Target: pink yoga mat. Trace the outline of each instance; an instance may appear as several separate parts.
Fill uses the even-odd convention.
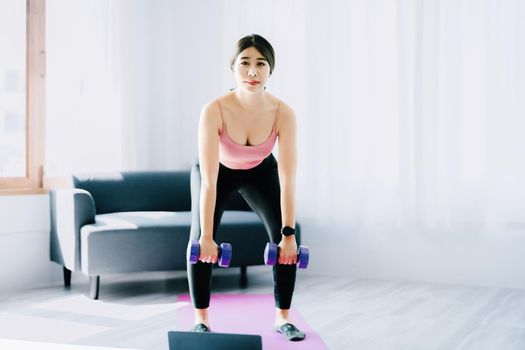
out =
[[[212,331],[220,333],[254,334],[263,336],[263,350],[286,350],[290,349],[313,350],[319,350],[328,349],[319,336],[308,324],[293,307],[290,312],[292,321],[300,330],[307,334],[303,341],[295,342],[288,341],[284,336],[273,330],[273,324],[275,313],[274,300],[272,295],[262,294],[257,295],[235,294],[212,294],[209,309],[209,318]],[[178,302],[187,302],[189,304],[177,310],[176,325],[177,331],[187,331],[193,326],[193,309],[189,294],[183,294],[178,297]]]

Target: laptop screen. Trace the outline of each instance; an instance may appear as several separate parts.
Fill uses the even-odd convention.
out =
[[[212,349],[217,350],[262,350],[262,339],[260,335],[232,334],[224,333],[202,332],[185,332],[172,331],[168,332],[169,350],[208,350]]]

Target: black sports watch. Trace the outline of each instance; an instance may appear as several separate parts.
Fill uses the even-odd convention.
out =
[[[286,226],[281,229],[281,234],[287,237],[295,234],[295,229],[289,226]]]

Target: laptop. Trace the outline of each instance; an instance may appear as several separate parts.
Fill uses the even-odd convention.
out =
[[[262,339],[260,335],[232,334],[224,333],[202,332],[190,332],[168,331],[169,350],[211,350],[262,350]]]

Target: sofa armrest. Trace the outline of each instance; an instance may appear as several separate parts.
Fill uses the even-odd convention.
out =
[[[72,271],[80,269],[80,229],[83,225],[94,223],[96,211],[94,201],[90,193],[84,190],[67,188],[68,189],[55,189],[50,191],[50,212],[51,218],[50,247],[50,259],[62,265]]]

